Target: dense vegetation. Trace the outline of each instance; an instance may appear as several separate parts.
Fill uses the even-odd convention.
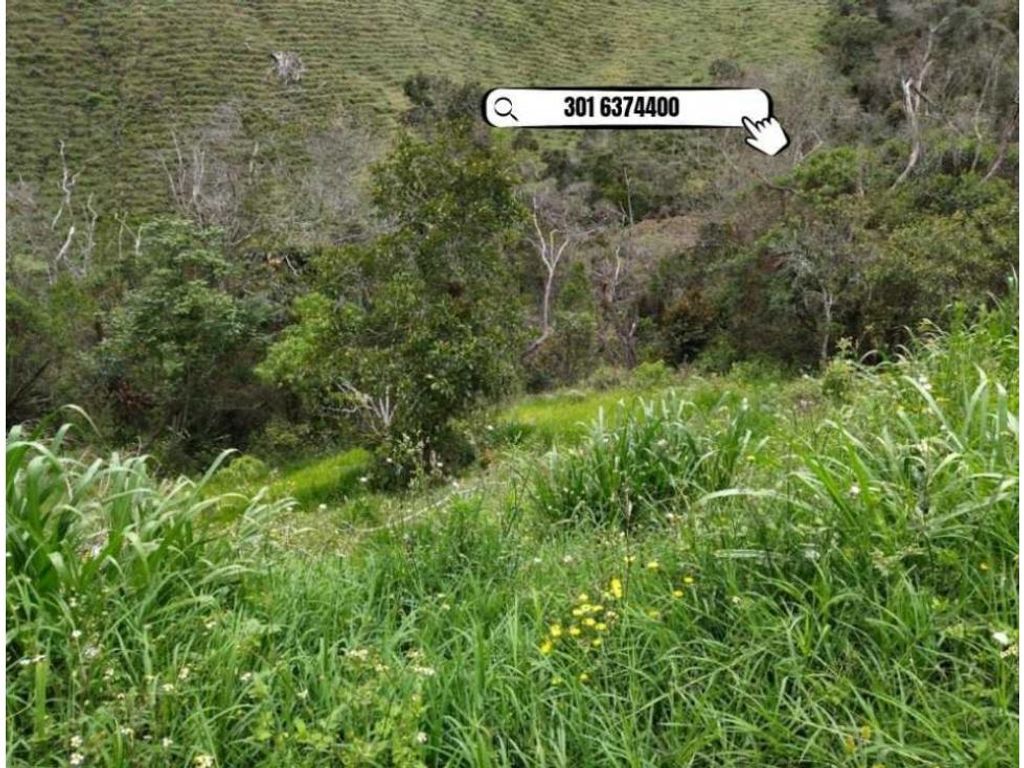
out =
[[[1010,0],[773,2],[576,2],[363,4],[85,3],[51,10],[35,0],[8,9],[9,115],[7,264],[7,738],[11,765],[371,766],[482,765],[1013,765],[1017,756],[1018,291],[1018,18]],[[748,151],[739,132],[491,131],[478,117],[485,86],[571,82],[754,85],[769,89],[792,145],[774,159]]]
[[[775,380],[741,375],[662,381],[660,394],[600,416],[583,435],[563,415],[567,402],[597,409],[605,397],[582,392],[491,415],[495,468],[432,500],[412,495],[396,511],[378,496],[287,511],[288,502],[219,495],[206,487],[219,479],[158,481],[142,458],[97,457],[82,447],[89,431],[64,428],[51,440],[15,428],[8,440],[8,744],[11,765],[563,765],[1015,765],[1017,761],[1018,314],[1007,303],[945,333],[933,330],[916,340],[914,355],[871,368],[841,360],[822,379]]]
[[[1002,291],[1017,255],[1016,12],[1011,3],[839,3],[829,8],[817,45],[824,54],[782,66],[716,53],[690,75],[721,84],[759,82],[772,90],[792,148],[772,161],[743,150],[738,136],[696,132],[589,132],[557,142],[540,132],[493,133],[478,122],[480,87],[433,74],[408,77],[398,135],[371,129],[374,121],[351,105],[320,126],[309,111],[288,139],[233,105],[218,109],[208,124],[183,123],[148,170],[118,161],[108,174],[82,164],[70,139],[36,171],[23,167],[40,145],[20,149],[20,130],[42,136],[18,99],[35,90],[15,80],[8,190],[8,425],[41,418],[68,401],[86,408],[111,446],[138,445],[173,469],[198,470],[225,448],[242,448],[274,463],[357,446],[376,451],[375,485],[402,484],[436,464],[463,465],[475,457],[454,422],[480,405],[657,361],[723,371],[743,360],[791,370],[813,370],[839,351],[884,360],[923,317],[939,321],[953,299],[975,303]],[[65,33],[141,21],[133,12],[115,19],[99,6],[68,15]],[[140,189],[158,179],[163,196],[110,200],[86,179],[123,179]],[[800,49],[805,24],[785,26],[786,9],[774,8],[772,22]],[[43,23],[27,11],[11,18],[18,46],[23,25]],[[88,120],[92,131],[111,127],[102,109]],[[141,58],[156,67],[170,65],[154,52]],[[322,78],[311,57],[308,78]],[[303,93],[306,74],[290,85]]]

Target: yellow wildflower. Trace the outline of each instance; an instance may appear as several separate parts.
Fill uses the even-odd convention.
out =
[[[611,593],[615,599],[621,599],[623,595],[623,586],[621,580],[617,578],[612,578],[609,587]]]
[[[549,640],[545,640],[539,647],[540,653],[543,655],[548,655],[552,652],[553,648],[553,643]]]
[[[695,579],[691,576],[685,576],[683,579],[684,584],[689,585],[691,585],[695,583]]]
[[[596,621],[593,617],[588,617],[582,620],[585,626],[592,627],[596,625]]]
[[[582,616],[585,612],[582,608],[575,608],[577,609],[573,609],[572,614],[574,617],[578,617]]]
[[[551,638],[558,638],[562,636],[563,631],[561,625],[556,623],[556,624],[551,625],[549,630]]]
[[[594,647],[598,647],[602,645],[602,639],[600,638],[596,638],[592,640],[592,646]]]
[[[589,596],[585,593],[580,593],[582,594],[579,594],[577,599],[581,603],[587,603],[589,600]]]
[[[584,672],[579,675],[579,681],[582,683],[586,683],[590,678],[589,674],[585,672]]]
[[[657,570],[660,568],[660,564],[656,560],[652,560],[647,563],[645,567],[649,570]]]
[[[652,609],[647,611],[647,616],[651,619],[656,621],[660,619],[660,612]]]
[[[675,598],[682,598],[684,594],[683,591],[677,589],[672,591],[672,596]]]
[[[569,634],[574,637],[579,636],[581,632],[580,628],[575,625],[571,625],[568,630]]]
[[[561,685],[563,683],[563,679],[559,676],[554,676],[551,680],[551,685],[558,686],[556,685]]]
[[[595,630],[599,632],[603,632],[607,630],[607,624],[603,622],[599,622],[594,626]]]

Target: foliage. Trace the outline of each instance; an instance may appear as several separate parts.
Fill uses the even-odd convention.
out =
[[[309,518],[253,503],[236,527],[209,528],[204,514],[217,503],[190,482],[154,484],[142,459],[87,459],[67,445],[67,431],[48,444],[14,432],[8,445],[8,749],[13,767],[62,763],[238,765],[613,765],[702,760],[712,753],[722,765],[1015,764],[1018,733],[1018,311],[1009,301],[960,315],[948,329],[919,335],[905,356],[870,368],[850,361],[857,383],[840,401],[800,405],[822,382],[688,378],[669,400],[623,410],[621,421],[570,453],[558,437],[558,464],[582,470],[565,492],[541,469],[464,489],[449,489],[426,507],[422,497],[405,500],[382,529],[336,531],[327,512],[313,533],[324,554],[312,555],[285,534]],[[621,515],[624,489],[645,514],[624,537],[605,525],[569,524],[531,503],[548,487],[563,502],[575,488],[589,501],[555,508],[580,520]],[[94,557],[93,523],[110,531]],[[576,395],[571,402],[593,407],[595,396]]]
[[[686,511],[687,504],[708,493],[721,490],[731,481],[737,462],[747,453],[750,434],[747,425],[748,404],[744,402],[718,436],[711,440],[694,433],[690,425],[695,416],[682,401],[665,400],[660,403],[640,403],[637,409],[618,418],[616,428],[606,429],[602,413],[585,441],[566,455],[552,454],[548,471],[539,473],[533,485],[534,503],[539,510],[556,518],[576,522],[590,521],[621,526],[625,530]]]
[[[44,3],[32,0],[10,16],[11,79],[9,179],[23,178],[56,191],[59,178],[54,148],[64,139],[74,168],[89,167],[78,181],[83,202],[91,192],[102,219],[122,213],[147,217],[167,210],[166,177],[155,156],[174,153],[172,130],[179,140],[207,126],[220,109],[234,109],[244,130],[233,138],[237,151],[262,162],[262,180],[275,176],[275,166],[314,171],[304,147],[342,114],[371,124],[377,136],[388,139],[409,105],[405,83],[422,75],[485,83],[573,82],[613,85],[624,82],[701,82],[710,61],[733,47],[738,24],[772,10],[775,24],[750,32],[749,46],[729,54],[744,65],[813,58],[825,3],[797,0],[732,0],[726,5],[694,6],[682,15],[674,2],[629,0],[613,18],[605,5],[590,6],[567,0],[523,8],[519,2],[500,0],[485,8],[450,0],[427,0],[411,13],[404,1],[344,2],[313,7],[300,4],[217,6],[194,2],[176,9],[147,0],[135,12],[112,0],[104,0],[57,17]],[[246,202],[259,214],[272,213],[282,200],[302,200],[290,180],[276,178]],[[300,55],[306,69],[299,83],[285,83],[274,74],[269,53],[283,49]],[[107,237],[116,242],[117,225],[110,221]],[[568,26],[591,32],[566,37]],[[478,115],[480,92],[476,91],[473,113]],[[688,53],[678,55],[681,39]],[[313,212],[299,208],[299,218]]]
[[[105,336],[95,352],[96,379],[114,405],[114,419],[159,446],[161,455],[180,465],[185,457],[200,456],[238,419],[248,418],[242,398],[246,366],[261,348],[261,308],[254,302],[235,295],[236,270],[219,249],[219,232],[199,229],[184,221],[159,218],[141,229],[142,250],[125,268],[130,286],[110,317]],[[226,393],[219,385],[227,378],[236,389]]]
[[[513,385],[519,340],[517,307],[506,294],[510,274],[503,247],[521,212],[512,192],[513,175],[501,151],[475,142],[466,123],[453,123],[428,142],[407,137],[376,171],[376,202],[393,223],[393,230],[369,246],[325,252],[317,262],[317,291],[296,302],[298,319],[272,348],[261,370],[266,378],[294,389],[316,413],[333,412],[355,420],[360,437],[379,447],[408,439],[421,443],[420,458],[450,452],[448,422],[474,404],[507,393]]]

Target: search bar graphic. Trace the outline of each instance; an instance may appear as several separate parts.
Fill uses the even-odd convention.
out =
[[[788,145],[788,138],[772,115],[772,99],[766,91],[754,88],[704,88],[700,87],[662,88],[649,87],[629,88],[494,88],[484,95],[482,107],[485,122],[497,128],[665,128],[685,129],[706,128],[746,128],[749,133],[748,144],[768,155],[776,154]]]

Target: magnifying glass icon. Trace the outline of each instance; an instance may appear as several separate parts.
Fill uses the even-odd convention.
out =
[[[513,113],[512,115],[513,105],[511,99],[505,97],[501,97],[496,99],[493,105],[493,109],[495,114],[500,117],[510,117],[518,123],[518,119]]]

